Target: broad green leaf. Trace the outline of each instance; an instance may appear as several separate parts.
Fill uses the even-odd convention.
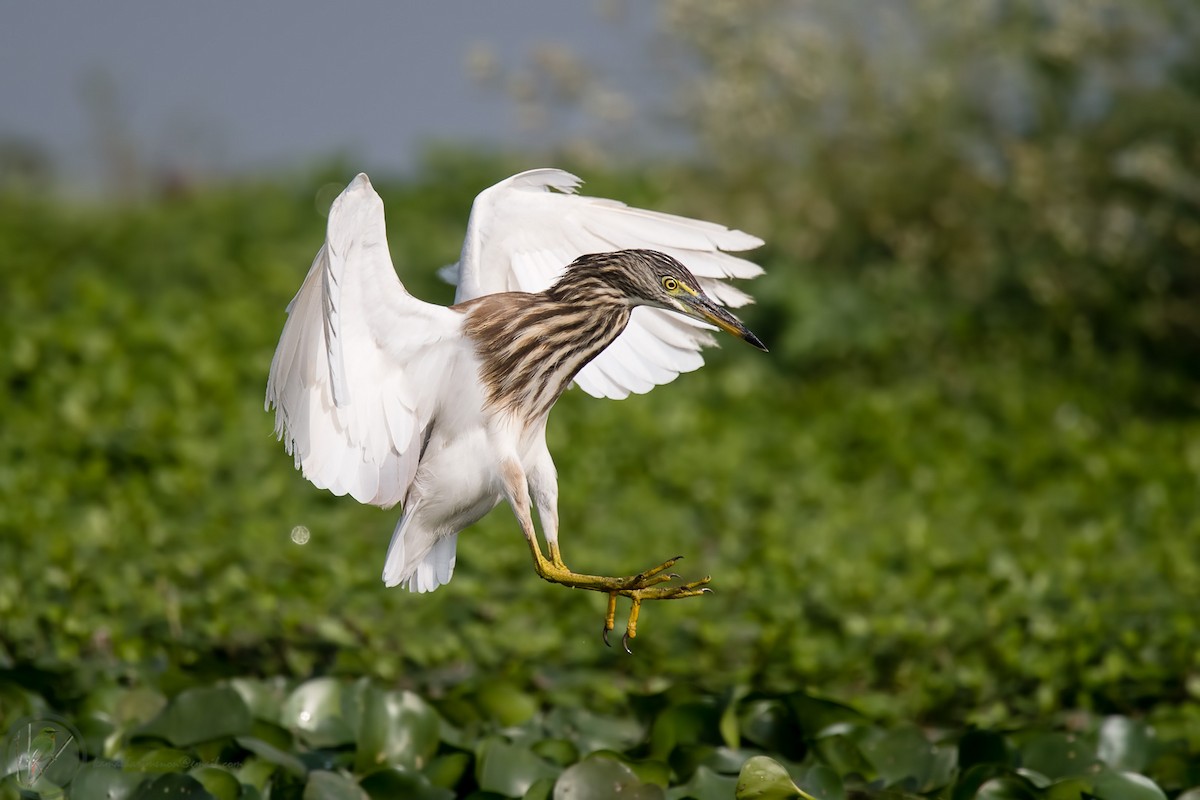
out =
[[[535,698],[510,681],[503,679],[485,681],[475,692],[476,701],[487,717],[494,720],[503,726],[515,726],[525,722],[534,716],[538,709],[538,703]]]
[[[767,750],[781,752],[792,757],[802,755],[804,744],[800,729],[794,722],[791,711],[782,700],[762,698],[744,703],[740,713],[740,727],[741,735],[751,742]]]
[[[990,779],[982,785],[974,796],[978,800],[1037,800],[1038,795],[1034,786],[1025,779],[1014,774]]]
[[[306,765],[294,755],[255,737],[237,737],[235,741],[240,746],[253,753],[266,762],[281,767],[297,778],[304,778],[308,772]]]
[[[825,735],[816,740],[814,747],[820,760],[829,766],[840,775],[857,774],[869,779],[874,777],[873,767],[860,750],[857,744],[845,735]]]
[[[924,786],[930,776],[935,758],[935,749],[918,728],[905,725],[865,739],[860,744],[861,751],[873,764],[876,774],[889,785],[897,784],[910,777],[918,788]]]
[[[199,782],[209,794],[218,800],[238,800],[241,792],[241,784],[231,773],[221,768],[210,766],[201,766],[191,770],[189,774]]]
[[[198,687],[185,690],[171,700],[154,719],[137,729],[136,735],[160,737],[177,746],[187,746],[223,737],[242,735],[250,730],[251,722],[250,713],[240,695],[230,687]]]
[[[704,766],[700,766],[686,783],[666,790],[666,800],[683,800],[683,798],[694,798],[694,800],[725,800],[736,794],[739,778],[731,775],[720,774]]]
[[[360,780],[360,787],[375,800],[393,800],[393,798],[405,798],[405,800],[453,800],[455,793],[449,789],[433,785],[425,774],[392,767],[371,772]]]
[[[556,739],[552,738],[535,742],[531,747],[532,751],[540,757],[561,767],[565,767],[575,763],[580,760],[580,755],[574,744],[564,739]]]
[[[1166,795],[1161,788],[1146,776],[1131,772],[1121,772],[1110,770],[1103,770],[1093,781],[1093,792],[1099,800],[1166,800]]]
[[[775,760],[765,756],[757,756],[747,761],[740,772],[735,788],[736,800],[785,800],[797,798],[813,799],[797,786],[785,768]]]
[[[360,786],[350,779],[338,773],[330,771],[318,770],[310,773],[304,788],[302,800],[368,800],[368,795]]]
[[[481,789],[510,797],[521,797],[538,779],[558,777],[558,768],[538,757],[529,749],[510,744],[501,739],[493,737],[484,740],[479,747],[476,762],[476,779]]]
[[[91,762],[82,766],[70,784],[71,796],[73,800],[125,800],[132,796],[138,785],[147,778],[139,773],[125,771],[105,763]]]
[[[422,771],[434,786],[451,789],[457,785],[470,766],[471,758],[469,754],[461,752],[451,752],[434,758]]]
[[[663,790],[657,785],[643,783],[629,767],[619,761],[605,757],[589,757],[563,771],[554,784],[553,800],[604,800],[615,797],[628,798],[635,800],[663,800]]]
[[[267,679],[237,678],[230,680],[229,684],[241,697],[255,719],[278,725],[281,721],[281,715],[284,703],[288,697],[287,682],[281,677]]]
[[[583,708],[569,707],[557,707],[548,713],[545,722],[546,728],[554,735],[572,741],[582,757],[600,750],[625,751],[642,742],[645,737],[644,727],[633,718],[600,715]]]
[[[196,765],[196,761],[190,753],[177,748],[155,747],[140,753],[136,758],[126,764],[125,768],[130,771],[148,773],[177,773],[186,772]]]
[[[804,775],[799,784],[802,790],[806,791],[815,800],[845,800],[846,796],[844,785],[838,774],[825,765],[817,764],[810,768]]]
[[[132,796],[130,800],[217,800],[203,786],[199,781],[188,775],[180,773],[169,773],[160,775],[141,784]]]
[[[354,689],[343,682],[332,678],[324,677],[314,679],[301,684],[289,695],[283,706],[280,719],[283,725],[298,733],[311,747],[330,747],[351,744],[356,740],[357,710],[355,706]]]
[[[650,756],[656,759],[667,761],[671,753],[678,745],[717,740],[718,711],[710,704],[698,703],[681,703],[667,708],[656,717],[650,731]]]
[[[364,704],[360,714],[359,729],[356,748],[355,771],[361,774],[386,765],[418,770],[427,765],[439,747],[439,721],[437,713],[418,696],[409,691],[384,691],[370,688],[363,696]]]
[[[1021,749],[1021,761],[1023,766],[1053,779],[1084,774],[1095,762],[1094,753],[1089,745],[1075,734],[1053,733],[1036,734],[1027,741]]]
[[[806,738],[814,738],[825,732],[827,728],[838,723],[849,723],[853,725],[865,724],[870,722],[862,713],[851,707],[835,701],[817,697],[801,692],[787,695],[786,700],[796,722]]]
[[[1121,716],[1108,716],[1103,722],[1100,728],[1097,749],[1097,758],[1114,771],[1140,772],[1148,764],[1151,755],[1152,733],[1144,723]]]

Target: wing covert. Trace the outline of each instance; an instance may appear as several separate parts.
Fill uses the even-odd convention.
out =
[[[761,266],[729,253],[760,247],[763,241],[751,235],[710,222],[626,206],[621,202],[574,194],[581,181],[574,175],[558,169],[534,169],[514,176],[480,193],[474,202],[458,267],[456,303],[502,291],[539,292],[551,286],[574,259],[583,254],[626,249],[654,249],[675,257],[697,277],[706,293],[720,304],[737,307],[752,301],[749,295],[729,283],[729,279],[748,279],[762,274]],[[575,382],[592,396],[620,399],[632,393],[643,393],[703,364],[700,348],[714,344],[709,326],[670,311],[644,307],[636,309],[624,333],[576,375]]]

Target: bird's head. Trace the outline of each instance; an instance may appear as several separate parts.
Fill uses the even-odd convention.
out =
[[[693,274],[676,259],[662,252],[651,250],[624,250],[583,256],[576,260],[552,292],[568,294],[572,287],[582,289],[584,284],[602,285],[608,294],[631,305],[646,305],[670,310],[712,325],[743,340],[764,351],[767,347],[743,323],[708,297]]]

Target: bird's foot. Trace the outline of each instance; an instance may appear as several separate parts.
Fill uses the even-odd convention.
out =
[[[629,642],[637,635],[637,623],[642,601],[679,599],[712,593],[707,586],[711,578],[669,586],[662,585],[680,577],[669,571],[683,556],[677,556],[632,576],[610,577],[577,573],[567,567],[562,559],[556,543],[550,545],[550,557],[546,558],[534,549],[535,566],[539,576],[548,581],[570,587],[606,593],[609,599],[602,635],[605,645],[609,644],[608,633],[614,629],[616,598],[620,596],[631,598],[632,606],[623,640],[624,649],[630,653]]]
[[[607,635],[614,629],[617,597],[622,596],[631,598],[631,608],[622,642],[623,649],[631,655],[630,642],[637,634],[637,626],[642,600],[656,600],[678,599],[712,593],[712,589],[707,587],[712,577],[706,577],[700,580],[679,585],[666,587],[657,587],[652,584],[664,582],[651,576],[653,583],[643,588],[612,591],[608,593],[608,604],[602,634],[602,639],[606,645],[611,646]],[[667,580],[678,576],[666,575]]]

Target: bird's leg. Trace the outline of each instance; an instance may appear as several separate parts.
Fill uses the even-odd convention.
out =
[[[607,633],[615,627],[615,605],[617,596],[629,597],[634,603],[623,642],[627,651],[629,640],[636,636],[637,619],[642,600],[678,599],[709,593],[710,589],[705,588],[710,578],[674,586],[660,586],[678,577],[668,571],[682,556],[677,556],[633,576],[615,577],[600,576],[574,572],[564,563],[557,539],[557,487],[552,463],[547,452],[528,476],[515,459],[506,460],[501,468],[507,498],[527,540],[536,572],[544,580],[573,588],[602,592],[609,595],[602,638],[607,642]],[[531,517],[531,495],[536,504],[547,546],[549,557],[542,554]]]

